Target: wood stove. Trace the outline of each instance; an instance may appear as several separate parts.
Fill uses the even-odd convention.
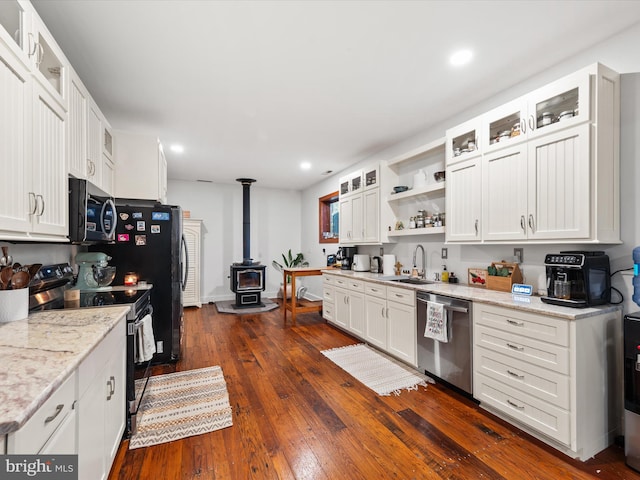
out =
[[[236,180],[241,183],[243,187],[243,262],[233,263],[230,267],[230,287],[236,296],[236,303],[232,306],[235,308],[247,308],[261,306],[265,306],[261,301],[261,293],[265,288],[265,282],[266,266],[254,261],[250,256],[250,186],[257,180],[246,178],[240,178]]]

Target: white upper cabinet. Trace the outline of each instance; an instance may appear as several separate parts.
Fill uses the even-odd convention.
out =
[[[379,165],[375,164],[369,167],[355,171],[339,179],[339,228],[340,244],[346,245],[361,244],[375,244],[380,242],[380,197],[379,193],[380,177]]]
[[[167,165],[162,146],[159,139],[152,135],[131,134],[127,132],[117,131],[114,135],[116,161],[115,166],[115,173],[118,180],[115,185],[115,196],[120,198],[145,199],[158,201],[162,203],[166,202],[167,176]]]
[[[482,191],[481,185],[482,171],[481,157],[477,156],[463,162],[458,162],[453,165],[449,165],[446,170],[447,186],[446,193],[447,215],[445,234],[445,242],[471,242],[475,243],[481,241],[481,213]]]
[[[479,132],[476,154],[482,159],[481,178],[482,204],[480,236],[473,239],[470,231],[462,230],[447,236],[447,241],[500,242],[524,241],[539,242],[620,243],[619,176],[619,75],[602,65],[594,64],[488,112],[447,132],[447,161],[449,165],[474,155],[474,151],[455,150],[461,139],[466,142]],[[476,187],[463,180],[463,170],[453,170],[447,175],[448,227],[469,225],[471,206],[460,200],[468,197],[470,188]],[[456,182],[452,183],[452,175],[457,175]]]
[[[482,140],[481,132],[482,124],[482,117],[477,117],[450,129],[446,133],[446,164],[448,165],[480,155],[484,146],[481,142]]]
[[[29,35],[31,31],[32,19],[35,12],[31,4],[25,0],[4,0],[0,2],[0,39],[5,45],[25,66],[29,65]]]
[[[83,179],[87,178],[88,166],[87,147],[88,133],[88,105],[90,101],[90,95],[78,76],[73,69],[70,69],[69,76],[69,106],[68,113],[67,146],[68,173],[74,177]]]

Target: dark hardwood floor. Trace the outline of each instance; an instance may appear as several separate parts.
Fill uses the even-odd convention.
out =
[[[155,367],[155,374],[219,365],[223,368],[233,412],[233,427],[161,445],[128,451],[128,441],[122,442],[108,479],[173,480],[180,479],[470,479],[640,479],[640,475],[624,465],[623,449],[614,445],[586,463],[572,460],[479,408],[475,403],[440,385],[387,397],[378,396],[324,357],[321,350],[359,342],[329,325],[316,313],[300,314],[297,327],[283,326],[281,309],[258,315],[219,314],[214,305],[205,305],[202,309],[186,308],[182,358],[176,365]]]

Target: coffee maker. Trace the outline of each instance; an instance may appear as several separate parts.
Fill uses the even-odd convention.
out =
[[[582,308],[610,303],[611,294],[610,269],[609,257],[601,251],[586,252],[582,251],[564,251],[557,254],[546,254],[545,259],[547,285],[547,296],[543,296],[541,300],[546,303],[577,308]]]
[[[346,270],[351,270],[353,263],[353,258],[357,251],[357,247],[339,247],[337,254],[336,259],[341,262],[341,269]]]

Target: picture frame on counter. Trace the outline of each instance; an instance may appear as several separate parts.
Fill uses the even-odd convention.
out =
[[[468,268],[468,284],[471,286],[486,288],[487,282],[487,270],[480,268]]]

